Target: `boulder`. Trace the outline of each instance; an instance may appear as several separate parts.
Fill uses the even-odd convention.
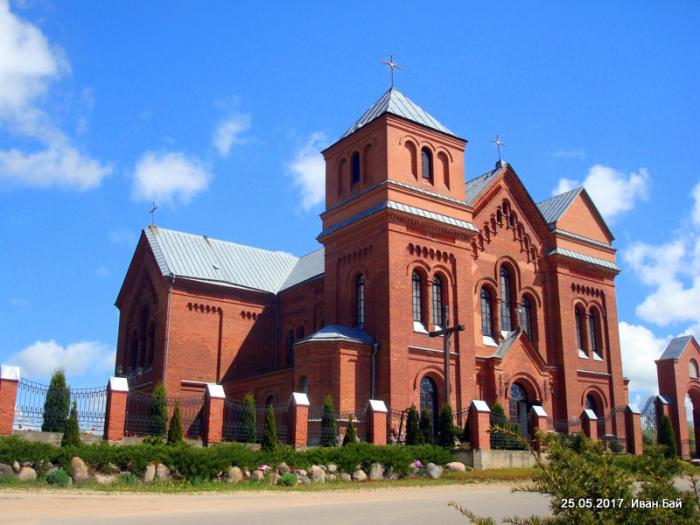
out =
[[[375,481],[382,480],[384,476],[384,468],[382,464],[375,462],[370,465],[369,474],[369,479]]]
[[[307,476],[307,471],[303,469],[297,469],[295,472],[295,473],[299,478],[299,476],[303,477]]]
[[[290,472],[290,468],[285,462],[279,464],[276,468],[277,472],[281,475],[284,475]]]
[[[237,466],[233,466],[228,469],[227,476],[227,483],[238,483],[244,479],[243,471]]]
[[[445,465],[446,469],[451,472],[462,472],[466,471],[466,467],[464,463],[460,462],[450,462]]]
[[[156,468],[156,479],[163,481],[169,481],[173,479],[170,469],[166,465],[159,463]]]
[[[0,478],[13,476],[14,472],[12,468],[13,467],[7,464],[1,463],[0,464]]]
[[[255,482],[259,482],[263,480],[264,479],[264,475],[263,471],[256,469],[251,474],[251,481]]]
[[[352,476],[349,474],[345,473],[341,473],[340,475],[340,479],[343,481],[348,482],[352,481]]]
[[[19,473],[21,466],[18,461],[14,461],[12,465],[12,468],[15,473]]]
[[[147,465],[145,470],[144,473],[143,482],[146,483],[150,483],[154,481],[155,479],[156,469],[156,465],[151,463]]]
[[[110,474],[119,474],[120,472],[120,468],[112,463],[110,462],[101,470],[105,473]]]
[[[433,463],[429,463],[426,468],[426,471],[428,475],[431,479],[439,479],[441,476],[443,472],[443,468]]]
[[[337,475],[335,474],[328,474],[327,479],[329,482],[333,482],[337,480]]]
[[[99,484],[104,485],[108,485],[114,483],[116,480],[116,476],[113,474],[107,474],[96,472],[94,475],[94,481]]]
[[[312,465],[309,470],[309,474],[313,483],[325,483],[326,479],[326,474],[324,470],[320,466],[316,465]]]
[[[274,486],[275,485],[277,485],[281,476],[278,472],[274,471],[272,471],[269,476],[268,479],[269,483]]]
[[[352,480],[361,482],[367,480],[367,476],[365,472],[361,469],[358,469],[353,472],[352,476]]]
[[[81,458],[76,456],[71,459],[71,467],[72,477],[73,481],[77,483],[86,481],[90,478],[87,466]]]
[[[328,473],[331,474],[337,474],[338,472],[338,468],[336,464],[331,463],[326,466],[326,468]]]
[[[251,473],[248,469],[244,469],[243,472],[244,479],[249,480],[251,477]]]
[[[16,478],[20,481],[33,481],[37,479],[37,474],[35,470],[31,467],[27,466],[22,466]]]
[[[419,469],[419,468],[414,461],[408,465],[408,470],[409,474],[416,474]]]

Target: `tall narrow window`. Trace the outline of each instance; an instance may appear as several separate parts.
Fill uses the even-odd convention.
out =
[[[433,169],[432,154],[429,149],[425,147],[421,149],[422,178],[432,181],[433,179]]]
[[[482,287],[480,294],[481,306],[481,312],[482,334],[485,336],[493,336],[491,302],[491,295],[489,291],[486,287]]]
[[[524,331],[531,340],[533,340],[533,330],[532,309],[532,305],[530,301],[527,296],[523,296],[521,304],[521,325]]]
[[[360,156],[358,152],[352,153],[351,162],[351,187],[360,182]]]
[[[579,307],[576,307],[575,312],[576,333],[577,339],[578,349],[582,351],[584,347],[583,344],[583,325],[582,327],[583,320],[581,311]]]
[[[305,330],[303,325],[301,326],[299,326],[297,330],[297,340],[300,340],[304,338]]]
[[[588,320],[589,334],[589,340],[590,348],[594,354],[600,355],[599,352],[600,350],[598,346],[598,334],[597,317],[592,309],[589,314]]]
[[[433,324],[439,327],[443,327],[443,286],[442,279],[437,275],[433,277],[432,290],[432,310]]]
[[[420,274],[414,271],[412,275],[412,298],[413,322],[423,323],[422,293],[422,280]]]
[[[501,330],[506,331],[512,331],[513,328],[512,323],[512,311],[511,288],[511,280],[509,270],[503,265],[500,270],[501,303],[501,307],[500,311],[501,317]]]
[[[146,367],[148,368],[152,367],[153,362],[154,358],[155,342],[155,324],[151,323],[149,327],[148,336],[147,352],[146,363]]]
[[[689,364],[689,374],[690,378],[692,378],[697,379],[700,375],[700,370],[699,370],[697,361],[694,359],[690,359]]]
[[[365,317],[365,284],[364,277],[361,273],[356,280],[356,323],[361,329],[364,325]]]

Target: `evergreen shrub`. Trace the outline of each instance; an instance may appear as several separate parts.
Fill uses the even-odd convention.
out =
[[[451,406],[448,404],[444,404],[439,413],[438,419],[437,440],[437,444],[440,446],[450,448],[454,445],[454,435],[453,414]]]
[[[677,451],[675,433],[670,419],[667,415],[663,415],[660,420],[659,427],[659,431],[658,444],[665,446],[665,454],[667,458],[672,458],[677,457]]]
[[[70,390],[66,382],[64,371],[60,369],[53,373],[50,382],[44,404],[42,430],[44,432],[64,432],[66,420],[69,416],[70,402]]]
[[[62,437],[61,444],[62,447],[76,447],[81,445],[79,425],[77,407],[77,403],[74,401],[69,415],[64,425],[64,433]]]
[[[406,445],[418,445],[423,443],[423,437],[420,428],[418,413],[415,405],[412,405],[408,411],[406,426]]]
[[[420,424],[420,430],[422,437],[422,443],[429,444],[434,444],[434,438],[433,415],[431,410],[425,409],[421,411]]]
[[[263,435],[261,443],[261,447],[263,451],[270,452],[275,450],[279,444],[277,437],[275,413],[272,405],[268,405],[266,412]]]
[[[353,416],[351,415],[348,419],[347,429],[343,439],[342,446],[345,446],[349,444],[353,444],[357,442],[357,437],[355,427],[354,428]]]
[[[253,443],[257,441],[257,421],[255,399],[251,393],[247,393],[243,398],[244,408],[242,414],[240,441],[247,443]]]
[[[180,410],[179,403],[176,402],[173,413],[168,430],[167,439],[167,444],[174,445],[183,443],[184,440],[182,423]]]
[[[320,445],[323,447],[329,447],[336,446],[337,427],[336,412],[331,396],[327,395],[324,400],[323,414],[321,422],[321,430]]]

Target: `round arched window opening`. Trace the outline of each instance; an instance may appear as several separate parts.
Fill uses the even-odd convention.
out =
[[[700,378],[700,370],[697,362],[694,358],[689,361],[689,372],[690,378],[696,379]]]
[[[422,413],[425,410],[430,410],[434,420],[437,410],[437,389],[434,380],[429,377],[425,376],[421,379],[420,386],[420,409]]]
[[[308,394],[308,380],[306,376],[301,376],[299,380],[299,384],[298,389],[299,387],[299,392],[303,393]]]
[[[593,395],[589,394],[588,394],[585,399],[584,408],[593,411],[593,412],[597,417],[598,413],[598,407],[595,399]]]

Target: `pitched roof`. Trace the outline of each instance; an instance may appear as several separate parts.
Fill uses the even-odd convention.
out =
[[[602,259],[570,250],[563,248],[556,248],[547,253],[547,255],[559,255],[591,264],[619,272],[620,268],[615,263]]]
[[[355,342],[365,344],[372,344],[376,341],[374,338],[362,330],[357,328],[353,328],[341,325],[331,324],[322,328],[310,335],[298,341],[297,344],[314,341],[344,341]]]
[[[346,137],[378,118],[382,115],[388,113],[395,115],[443,133],[455,136],[449,129],[395,88],[391,88],[380,97],[342,136],[341,139]]]
[[[502,171],[502,170],[509,165],[503,161],[496,162],[495,168],[486,173],[482,174],[482,175],[466,182],[466,203],[471,206],[474,202],[488,187],[491,183]]]
[[[315,276],[323,273],[323,250],[318,250],[300,259],[286,252],[275,252],[192,234],[150,226],[144,233],[163,275],[169,275],[258,290],[274,293]]]
[[[537,205],[545,220],[548,224],[552,224],[559,220],[575,199],[583,190],[583,187],[578,187],[540,202]]]
[[[674,338],[669,342],[664,351],[658,360],[662,360],[675,359],[679,358],[683,352],[690,341],[694,337],[691,335],[682,336]]]
[[[509,333],[508,335],[499,345],[492,357],[496,357],[503,358],[507,353],[513,344],[523,332],[521,327],[519,327]]]

